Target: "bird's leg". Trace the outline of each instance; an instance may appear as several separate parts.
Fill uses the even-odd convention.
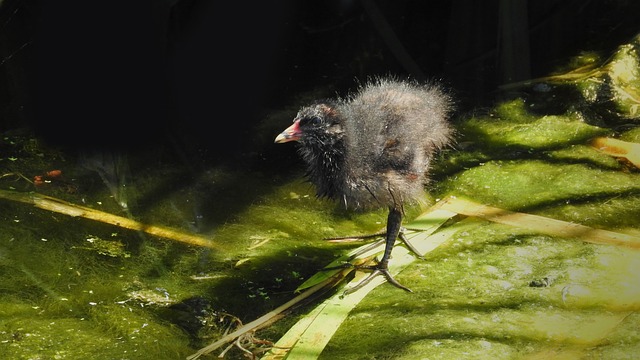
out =
[[[388,270],[388,266],[391,255],[396,239],[401,232],[402,212],[393,206],[390,210],[387,221],[387,228],[385,242],[385,249],[381,260],[376,265],[368,266],[359,266],[359,268],[364,268],[372,270],[372,273],[370,274],[363,280],[352,288],[345,290],[344,295],[354,292],[366,285],[375,277],[379,275],[384,275],[388,282],[401,289],[411,292],[413,291],[396,281]],[[406,239],[402,240],[407,244]]]

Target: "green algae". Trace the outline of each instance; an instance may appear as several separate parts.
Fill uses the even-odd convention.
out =
[[[490,149],[503,151],[516,149],[529,150],[551,149],[584,142],[593,137],[606,134],[608,130],[587,124],[579,113],[569,113],[563,116],[553,115],[548,115],[537,117],[531,114],[527,109],[526,103],[521,98],[498,105],[493,115],[477,117],[472,118],[462,124],[461,131],[464,135],[464,139],[472,141]]]
[[[531,160],[499,160],[487,162],[466,171],[439,184],[441,191],[465,195],[492,204],[511,209],[535,208],[536,206],[574,200],[580,200],[588,198],[599,198],[615,197],[622,193],[638,193],[640,187],[637,174],[594,167],[590,164],[568,163],[563,163],[535,159]]]
[[[640,267],[637,251],[607,246],[586,246],[580,242],[530,234],[526,230],[474,220],[460,228],[457,236],[401,274],[397,279],[415,290],[415,294],[390,291],[381,287],[373,291],[353,312],[349,319],[343,324],[322,354],[321,359],[341,358],[348,359],[374,358],[392,353],[394,359],[429,358],[470,358],[487,359],[496,357],[503,359],[533,357],[556,351],[592,356],[606,352],[621,353],[637,347],[637,331],[631,329],[639,324],[637,317],[628,317],[639,307],[637,286]],[[532,279],[547,279],[544,286],[532,286]]]
[[[361,243],[329,243],[323,238],[377,232],[385,226],[386,210],[350,214],[331,202],[315,198],[313,187],[298,173],[283,176],[216,168],[194,175],[169,164],[151,164],[137,175],[130,214],[147,222],[171,226],[212,238],[224,251],[197,248],[6,202],[0,203],[0,354],[4,358],[178,359],[186,357],[234,327],[230,325],[204,327],[201,321],[218,322],[217,314],[229,314],[245,324],[291,299],[296,288],[320,269]],[[352,312],[320,358],[358,359],[545,358],[554,356],[621,359],[638,352],[640,262],[637,250],[584,243],[577,239],[555,238],[520,228],[469,218],[455,225],[455,236],[396,277],[415,291],[410,294],[386,285],[377,288]],[[572,106],[552,114],[539,114],[537,104],[523,98],[499,103],[486,114],[458,120],[458,146],[440,154],[435,164],[428,203],[449,195],[469,197],[477,202],[634,235],[640,234],[640,171],[588,146],[591,137],[612,136],[626,141],[640,142],[634,97],[623,97],[638,90],[634,71],[609,76],[633,87],[610,97],[597,76],[605,76],[594,58],[587,59],[583,80],[571,80],[591,106],[605,106],[606,114],[613,98],[622,121],[611,127]],[[77,194],[68,192],[68,188],[51,186],[35,189],[32,184],[3,177],[1,186],[22,191],[36,191],[115,213],[122,212],[99,178],[82,172],[58,152],[44,148],[37,140],[21,137],[3,137],[1,165],[8,172],[19,172],[29,179],[49,169],[60,168],[79,185]],[[286,318],[257,333],[256,337],[276,341],[308,308],[300,306]],[[621,56],[635,54],[624,46],[612,61],[612,70],[627,71],[636,63]],[[407,219],[419,215],[421,207],[406,207]],[[228,352],[227,359],[244,358],[238,349]],[[202,307],[179,307],[195,299]]]
[[[256,196],[249,205],[234,205],[232,215],[225,213],[209,231],[225,252],[194,248],[106,226],[4,203],[0,267],[3,291],[0,322],[0,352],[10,358],[31,358],[37,353],[54,358],[79,358],[98,353],[100,358],[183,358],[222,335],[225,329],[184,328],[184,323],[171,314],[171,307],[194,297],[205,298],[214,310],[229,313],[247,323],[291,298],[296,287],[328,263],[359,244],[329,243],[323,238],[376,232],[384,226],[385,210],[349,214],[334,203],[315,198],[314,189],[297,174],[293,179],[266,185],[260,173],[253,179],[220,169],[213,176],[218,183],[237,183],[236,193],[250,187]],[[636,349],[638,317],[626,315],[637,308],[636,276],[640,271],[635,252],[615,247],[588,245],[574,239],[558,239],[517,228],[475,220],[464,223],[451,240],[397,276],[398,280],[415,290],[411,295],[383,284],[361,303],[340,328],[321,357],[352,359],[391,357],[400,359],[473,357],[516,358],[542,356],[552,349],[568,354],[614,356]],[[588,146],[590,137],[611,134],[612,130],[586,124],[577,116],[539,116],[526,111],[523,101],[507,102],[491,120],[480,116],[460,125],[461,133],[474,143],[467,148],[443,153],[435,167],[431,197],[458,195],[503,208],[533,213],[592,226],[635,233],[640,212],[640,184],[638,172]],[[141,217],[189,230],[188,205],[200,196],[196,190],[173,192],[152,205]],[[256,335],[275,341],[305,311],[302,307],[297,314]],[[108,206],[108,192],[89,194],[95,206]],[[638,138],[637,128],[620,133],[627,141]],[[158,191],[148,180],[136,187],[141,191]],[[416,216],[422,209],[407,207],[407,219]],[[227,358],[241,358],[241,351],[229,351]],[[157,179],[173,178],[170,169]],[[78,201],[74,194],[64,194],[69,201]],[[101,239],[95,248],[87,239]],[[508,140],[499,136],[502,125]],[[591,326],[594,331],[575,332]],[[603,336],[597,329],[610,329]]]
[[[52,318],[43,314],[43,310],[33,306],[16,306],[10,311],[4,311],[5,319],[0,328],[3,357],[14,359],[29,359],[35,357],[45,359],[83,358],[89,355],[97,358],[112,359],[116,358],[143,359],[151,357],[158,358],[177,358],[187,350],[188,340],[179,332],[152,321],[145,315],[136,314],[137,309],[118,309],[117,315],[111,310],[100,309],[94,314],[109,314],[113,319],[96,327],[96,318],[90,314],[84,318],[72,314],[62,315]],[[12,303],[3,303],[3,308],[11,308]]]
[[[255,196],[249,205],[234,205],[232,214],[219,214],[218,225],[207,228],[225,252],[198,249],[106,226],[3,203],[0,260],[3,293],[0,306],[0,353],[9,358],[33,358],[35,353],[54,358],[79,358],[99,354],[98,358],[183,358],[222,335],[225,328],[187,328],[169,309],[195,297],[205,298],[214,310],[229,313],[247,323],[291,298],[296,287],[328,263],[359,244],[326,242],[323,238],[376,232],[384,226],[385,210],[349,214],[333,203],[315,198],[314,189],[298,175],[277,184],[264,184],[264,175],[251,180],[244,173],[235,180],[239,192],[249,187]],[[568,354],[615,357],[637,348],[637,316],[627,316],[638,307],[636,285],[640,271],[635,252],[615,247],[588,245],[574,239],[558,239],[517,228],[477,220],[464,223],[451,240],[397,276],[398,280],[415,290],[411,295],[383,284],[360,304],[341,327],[320,357],[329,359],[396,358],[517,358],[541,356],[552,349]],[[588,146],[590,137],[611,134],[612,130],[586,124],[577,116],[541,116],[528,113],[523,102],[508,102],[493,119],[473,118],[459,127],[466,138],[474,142],[468,149],[446,152],[438,160],[431,190],[432,197],[467,196],[475,201],[597,227],[634,233],[640,212],[640,184],[638,172]],[[198,191],[170,193],[141,214],[147,221],[166,223],[189,230],[188,204],[199,197]],[[258,333],[257,337],[276,341],[305,310],[301,307],[298,313]],[[94,206],[108,206],[108,192],[88,195]],[[212,177],[228,185],[236,175],[221,168]],[[637,139],[637,128],[620,133],[627,140]],[[136,187],[141,191],[157,191],[148,180]],[[408,207],[407,218],[415,217],[422,209]],[[231,350],[226,358],[242,358],[241,351]],[[64,194],[69,201],[78,201],[74,194]],[[95,248],[87,239],[101,239]],[[172,178],[170,170],[157,179]],[[499,136],[502,125],[508,140]]]
[[[550,162],[561,163],[577,163],[590,164],[595,167],[605,169],[618,170],[622,169],[622,165],[616,159],[601,152],[591,146],[576,144],[565,147],[545,153]]]
[[[631,142],[640,143],[640,127],[636,127],[621,133],[620,138],[620,140],[628,141]]]

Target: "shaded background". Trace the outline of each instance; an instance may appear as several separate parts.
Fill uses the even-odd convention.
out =
[[[549,74],[581,51],[607,52],[637,33],[640,4],[634,1],[500,1],[458,0],[431,2],[419,1],[348,1],[213,2],[206,0],[72,1],[0,0],[0,132],[30,128],[51,144],[84,151],[113,150],[133,152],[162,148],[192,162],[271,165],[291,153],[290,149],[275,147],[257,139],[273,137],[277,134],[258,134],[260,124],[269,112],[297,107],[310,97],[343,93],[371,75],[393,74],[421,79],[438,79],[454,90],[461,111],[484,106],[500,85]],[[295,110],[287,110],[280,121],[285,126]]]

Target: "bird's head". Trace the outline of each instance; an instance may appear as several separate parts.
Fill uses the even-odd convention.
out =
[[[310,181],[316,185],[318,197],[338,198],[340,191],[340,187],[344,174],[343,170],[345,150],[343,118],[339,113],[339,104],[330,102],[319,102],[300,109],[293,121],[294,123],[276,137],[275,143],[282,143],[296,141],[299,153],[308,166],[306,175]]]
[[[283,143],[293,141],[298,141],[302,143],[315,142],[326,143],[328,139],[338,140],[342,135],[343,131],[340,118],[334,105],[325,102],[319,103],[301,108],[294,119],[293,124],[286,129],[276,137],[275,143]]]

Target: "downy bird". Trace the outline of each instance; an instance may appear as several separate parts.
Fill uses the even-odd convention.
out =
[[[361,210],[385,207],[389,209],[386,226],[385,249],[381,260],[374,265],[365,267],[373,272],[350,291],[354,291],[367,283],[375,276],[382,275],[392,284],[407,291],[412,291],[394,279],[388,269],[391,252],[398,236],[405,241],[409,248],[417,253],[401,234],[404,204],[419,202],[423,199],[430,166],[436,152],[452,142],[453,129],[447,120],[453,107],[452,98],[437,83],[423,84],[411,81],[385,77],[370,80],[359,87],[357,91],[343,98],[317,101],[299,110],[291,125],[276,137],[275,143],[297,141],[297,149],[307,167],[307,178],[316,186],[317,196],[338,200],[348,209]]]

